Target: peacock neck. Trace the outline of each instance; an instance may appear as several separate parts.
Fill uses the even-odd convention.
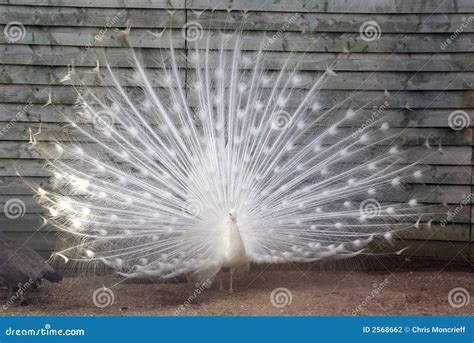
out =
[[[229,267],[233,268],[242,266],[248,263],[248,260],[243,242],[242,241],[240,233],[237,222],[233,220],[229,220],[229,222],[226,229],[227,229],[225,241],[224,258],[224,267]]]

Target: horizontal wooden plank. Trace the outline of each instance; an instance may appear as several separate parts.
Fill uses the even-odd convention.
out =
[[[473,145],[471,129],[466,129],[458,131],[447,128],[411,128],[407,129],[401,128],[389,128],[386,134],[391,135],[402,134],[401,139],[405,146],[422,146],[427,139],[434,145],[441,144],[446,146],[459,145]],[[85,138],[78,131],[70,126],[58,125],[54,123],[41,123],[42,136],[44,140],[55,140],[70,141],[87,142],[91,140]],[[36,123],[26,123],[18,122],[13,125],[7,124],[0,122],[0,141],[30,141],[29,130],[36,132],[39,130],[40,124]],[[343,137],[349,136],[354,132],[354,128],[339,128],[339,135]],[[325,142],[330,145],[331,141],[330,137]],[[331,140],[337,140],[340,138],[336,137]]]
[[[474,89],[474,72],[411,72],[407,73],[379,72],[349,72],[341,71],[335,77],[331,77],[323,84],[322,89],[341,90],[454,90]],[[52,67],[5,65],[0,68],[0,84],[58,85],[68,72],[68,67]],[[80,78],[75,77],[63,83],[69,85],[107,86],[114,85],[108,77],[108,70],[104,67],[100,69],[102,79],[95,73],[91,72],[91,68],[76,67],[75,71]],[[309,89],[322,76],[321,72],[300,72],[301,82],[301,87]],[[128,86],[136,86],[137,82],[133,80],[134,70],[129,68],[122,68],[114,73],[122,79],[122,84]],[[152,69],[150,75],[158,79],[164,74],[158,70]],[[274,79],[278,76],[279,72],[267,72],[268,76]],[[193,80],[195,76],[194,71],[188,71],[188,79]],[[244,70],[241,74],[249,74]],[[443,83],[438,82],[442,77]],[[289,71],[286,77],[290,77]]]
[[[470,233],[469,215],[471,206],[467,204],[460,213],[444,226],[440,225],[439,220],[443,219],[443,215],[430,217],[434,220],[431,226],[421,225],[418,229],[414,227],[406,230],[400,233],[400,237],[406,239],[448,240],[459,241],[470,241]],[[33,213],[26,213],[21,218],[13,219],[6,218],[5,216],[0,216],[0,225],[3,231],[14,232],[31,232],[42,231],[61,232],[60,230],[50,225],[45,225],[41,215]],[[435,208],[441,211],[446,208],[439,205]]]
[[[34,250],[52,250],[55,248],[57,240],[57,233],[48,231],[42,231],[31,232],[25,231],[13,232],[15,233],[6,231],[6,235],[10,238]]]
[[[296,12],[292,13],[270,12],[253,12],[245,13],[237,11],[229,13],[225,11],[187,11],[182,9],[171,12],[165,9],[97,8],[51,7],[45,9],[31,6],[5,5],[1,7],[0,24],[6,24],[12,21],[18,21],[24,25],[41,26],[65,26],[98,27],[108,26],[117,27],[125,27],[128,20],[136,28],[147,28],[164,27],[181,28],[187,20],[197,22],[207,29],[267,30],[303,31],[330,32],[359,32],[360,26],[367,22],[372,21],[380,23],[381,32],[386,33],[448,32],[453,32],[462,26],[463,32],[474,32],[474,28],[471,28],[465,14],[387,14],[357,14],[352,13],[342,14]]]
[[[452,224],[444,226],[437,224],[433,224],[431,228],[421,226],[417,229],[414,227],[411,229],[401,232],[397,236],[405,240],[418,240],[441,241],[449,241],[470,242],[470,224]]]
[[[456,205],[461,203],[464,199],[465,195],[470,193],[470,186],[460,185],[412,185],[407,186],[406,189],[398,188],[393,192],[389,192],[392,194],[383,193],[377,194],[377,200],[391,202],[389,203],[405,202],[410,199],[415,198],[421,202],[425,203],[444,204],[442,203],[454,204]],[[3,208],[5,202],[13,198],[20,199],[25,205],[26,213],[43,213],[43,209],[39,207],[31,195],[23,194],[7,194],[6,192],[0,196],[0,204]]]
[[[447,241],[470,242],[470,224],[457,223],[453,222],[443,226],[435,222],[429,227],[425,225],[421,225],[418,229],[413,227],[398,233],[396,237],[406,240],[416,240],[439,241]],[[36,214],[26,213],[23,217],[15,219],[10,219],[0,216],[0,224],[4,233],[9,237],[14,238],[20,235],[26,236],[37,235],[43,233],[47,233],[51,238],[54,233],[60,233],[62,231],[49,225],[44,225],[44,221],[40,214]]]
[[[39,26],[65,26],[72,27],[77,26],[82,28],[87,27],[111,28],[120,27],[127,27],[127,20],[135,27],[153,28],[158,27],[166,27],[181,28],[186,22],[186,14],[184,10],[178,10],[171,12],[165,9],[127,9],[121,6],[115,9],[93,8],[56,7],[40,8],[34,6],[4,5],[0,7],[0,24],[8,24],[9,22],[16,21],[24,25]],[[458,19],[453,18],[454,22]]]
[[[244,37],[242,46],[243,50],[257,50],[266,42],[268,51],[338,52],[346,51],[355,52],[398,52],[405,53],[409,51],[413,53],[440,52],[474,52],[474,33],[464,33],[442,50],[441,47],[451,35],[450,33],[440,34],[384,34],[380,39],[373,41],[364,41],[358,33],[308,33],[284,32],[274,39],[273,43],[268,44],[272,36],[272,32],[249,32]],[[83,46],[122,47],[128,46],[123,34],[109,29],[99,41],[93,37],[98,34],[97,28],[82,28],[79,32],[76,28],[64,27],[42,27],[28,26],[24,37],[15,44],[45,45]],[[146,47],[151,48],[161,48],[170,46],[170,35],[175,48],[184,48],[185,42],[181,30],[165,30],[162,37],[158,38],[145,29],[133,29],[130,33],[130,42],[136,48]],[[210,47],[215,49],[220,47],[223,33],[214,31],[204,31],[203,37],[210,36]],[[205,47],[207,40],[203,38],[196,42],[197,46]],[[8,43],[3,34],[0,38],[0,43]],[[227,41],[228,47],[233,47],[233,38]],[[0,25],[0,30],[4,31],[4,25]]]
[[[77,67],[74,69],[78,77],[73,77],[69,80],[62,82],[61,81],[68,73],[68,68],[62,67],[24,66],[14,66],[10,65],[0,67],[0,84],[60,85],[75,85],[98,86],[112,86],[113,83],[106,67],[100,68],[100,76],[89,68]],[[135,73],[134,69],[130,68],[122,68],[113,73],[121,79],[122,86],[138,86],[137,82],[133,80]],[[150,79],[155,79],[160,80],[163,75],[163,69],[150,69],[149,72]],[[181,68],[179,72],[182,82],[185,80],[185,70]],[[452,83],[457,83],[454,79]]]
[[[471,180],[472,166],[463,166],[459,165],[451,166],[425,165],[419,165],[417,169],[421,170],[423,174],[418,181],[419,182],[431,184],[448,184],[471,185]]]
[[[470,33],[465,33],[458,36],[456,40],[449,44],[443,50],[441,47],[450,37],[451,33],[439,34],[384,34],[379,39],[372,41],[365,41],[359,33],[300,33],[284,32],[279,35],[275,35],[271,32],[266,32],[262,33],[249,31],[243,39],[242,48],[248,50],[258,50],[263,43],[266,51],[295,51],[318,52],[340,52],[344,51],[355,52],[407,52],[416,53],[437,52],[441,51],[446,52],[470,52],[474,51],[474,34]],[[205,31],[204,36],[209,36],[210,44],[211,48],[217,48],[221,46],[222,34],[216,31],[208,32]],[[205,39],[201,39],[196,42],[196,46],[203,47],[207,43]],[[233,40],[229,39],[227,45],[232,46]],[[263,40],[259,37],[264,36]]]
[[[2,232],[13,232],[11,233],[20,232],[35,232],[41,230],[43,231],[44,220],[42,218],[40,214],[30,214],[26,213],[19,218],[8,218],[2,214],[0,217],[0,226]],[[53,227],[49,225],[49,226],[44,228],[44,231],[50,231],[55,232],[59,230]],[[13,236],[12,234],[7,236]]]
[[[361,26],[368,22],[376,22],[380,33],[414,33],[429,32],[438,33],[453,32],[460,28],[464,32],[474,32],[474,28],[470,24],[474,19],[469,20],[466,14],[396,14],[383,15],[372,13],[363,14],[351,13],[338,14],[318,13],[309,13],[302,11],[288,13],[251,11],[246,13],[237,11],[229,12],[217,11],[188,11],[186,20],[200,23],[203,28],[210,29],[261,30],[312,32],[359,32]]]
[[[340,71],[433,71],[437,72],[448,71],[474,71],[473,54],[464,53],[411,54],[407,53],[388,54],[382,53],[353,53],[349,54],[321,53],[307,54],[295,52],[291,56],[288,67],[303,70],[315,70],[322,71],[335,62],[333,70]],[[130,67],[129,52],[127,48],[91,48],[67,46],[53,46],[0,44],[0,64],[56,66],[66,66],[73,63],[77,66],[96,67],[97,59],[101,65],[105,65],[106,61],[113,67]],[[164,50],[158,49],[137,49],[146,66],[152,68],[160,67],[161,60],[160,55]],[[290,56],[287,52],[270,52],[265,55],[267,69],[280,69]],[[182,56],[185,50],[177,50],[178,65],[184,65]],[[255,53],[249,52],[244,52],[243,57],[254,58]]]
[[[471,184],[471,174],[472,166],[468,165],[442,166],[444,165],[419,165],[417,168],[421,170],[423,174],[419,181],[420,182],[435,184],[439,183],[446,184],[455,184],[464,185]],[[8,159],[0,159],[0,177],[11,177],[15,176],[17,171],[23,176],[28,177],[34,177],[49,176],[48,172],[43,169],[44,165],[44,161],[39,159],[12,160]]]
[[[425,257],[452,260],[465,262],[468,261],[474,261],[474,257],[470,251],[472,243],[466,242],[429,241],[419,240],[405,240],[401,241],[395,241],[395,244],[391,248],[395,251],[409,247],[401,255],[407,258],[414,257]]]
[[[383,103],[386,99],[388,103],[386,108],[390,109],[401,108],[420,109],[436,108],[440,109],[445,108],[455,109],[470,108],[474,107],[474,91],[396,91],[387,96],[383,91],[328,91],[324,90],[319,93],[319,99],[322,107],[331,107],[350,97],[351,99],[350,105],[355,108],[360,108],[369,105]],[[37,104],[45,104],[48,100],[51,91],[52,101],[61,105],[70,104],[74,104],[77,98],[77,92],[72,87],[64,86],[52,86],[4,85],[0,85],[0,103]],[[298,106],[303,91],[295,90],[288,102],[287,107]],[[100,96],[106,88],[89,87],[91,90]],[[133,98],[137,96],[137,89],[132,87],[127,90]],[[190,106],[195,106],[196,102],[192,93],[189,100]]]
[[[74,7],[97,8],[97,7],[104,8],[143,8],[147,9],[152,8],[163,9],[161,8],[170,9],[180,9],[185,8],[185,4],[186,0],[135,0],[131,1],[115,0],[102,0],[99,2],[92,0],[35,0],[33,3],[32,0],[0,0],[0,4],[23,5],[31,5],[45,7]]]
[[[79,46],[85,47],[91,46],[129,47],[125,34],[111,29],[107,30],[102,36],[100,33],[100,28],[84,28],[80,29],[68,27],[44,27],[28,26],[25,33],[25,37],[14,43],[19,44],[44,45]],[[128,36],[134,47],[169,48],[172,41],[174,48],[185,48],[185,42],[181,30],[166,30],[160,39],[145,29],[133,29]],[[0,43],[9,43],[5,35],[0,35]],[[0,31],[4,31],[6,25],[0,25]],[[98,40],[95,36],[99,36]]]
[[[461,207],[459,203],[453,204],[445,204],[431,205],[429,210],[432,215],[423,219],[424,220],[433,220],[432,224],[433,230],[442,228],[448,232],[451,227],[455,228],[459,224],[466,224],[466,226],[471,223],[471,215],[470,213],[473,206],[469,204],[462,205]],[[419,230],[427,230],[427,225],[423,225]],[[448,216],[449,211],[456,214],[449,217]],[[443,228],[441,224],[443,222],[445,224]],[[430,232],[429,228],[426,232]]]
[[[0,176],[0,188],[3,195],[26,195],[31,194],[31,189],[22,179],[16,176]],[[415,180],[411,181],[410,188],[413,187],[417,189],[422,186],[426,186],[428,191],[429,187],[440,185],[444,188],[446,188],[448,193],[452,191],[448,188],[452,185],[460,186],[469,185],[471,184],[464,177],[464,180],[455,179],[451,183],[445,181],[446,176],[442,173],[439,173],[437,178],[435,178],[431,175],[430,183],[423,183],[422,180]],[[47,176],[29,176],[22,170],[20,166],[16,165],[18,172],[29,181],[44,189],[52,189],[52,184]],[[450,177],[455,178],[457,174],[455,172],[454,168],[445,167],[447,173],[452,170]],[[463,191],[465,191],[466,187],[462,187]],[[424,170],[427,168],[419,168]]]
[[[405,155],[406,160],[412,162],[418,161],[423,157],[423,163],[441,165],[471,165],[472,147],[470,146],[444,146],[440,150],[436,145],[427,153],[426,147],[414,147],[407,151]],[[35,159],[40,158],[36,152],[31,149],[31,145],[27,142],[15,141],[2,141],[2,158],[7,160],[14,164],[18,162],[10,160]]]
[[[341,0],[325,0],[321,1],[301,0],[263,0],[256,2],[252,0],[241,0],[237,1],[229,0],[137,0],[126,2],[122,0],[103,0],[99,3],[92,0],[35,0],[33,5],[45,7],[51,6],[70,7],[81,7],[94,8],[98,7],[109,8],[172,8],[176,9],[181,8],[214,10],[218,9],[229,10],[264,11],[296,11],[330,13],[437,13],[474,13],[474,6],[470,0],[459,0],[455,2],[441,2],[434,0],[416,0],[407,2],[398,0],[375,1]],[[32,0],[0,0],[0,4],[25,5],[32,5]]]
[[[348,126],[357,127],[371,117],[377,117],[385,116],[384,119],[392,127],[417,127],[421,128],[450,127],[448,119],[451,110],[447,109],[430,109],[426,110],[422,109],[397,109],[385,111],[377,115],[377,109],[361,109],[353,108],[359,112],[356,117],[346,122]],[[64,123],[67,121],[61,113],[74,113],[78,110],[72,105],[57,105],[56,107],[37,105],[23,104],[10,104],[0,103],[0,121],[3,125],[8,126],[18,122],[47,122]],[[464,109],[470,119],[471,123],[474,123],[474,109]],[[345,114],[347,110],[334,110],[333,116],[339,118]],[[287,109],[291,113],[292,109]]]
[[[237,1],[229,0],[187,0],[186,7],[190,9],[211,9],[257,11],[287,11],[292,12],[296,11],[313,12],[348,13],[426,13],[430,14],[435,13],[470,13],[474,12],[474,4],[469,0],[459,0],[455,2],[441,2],[434,0],[421,0],[403,1],[397,0],[375,1],[341,0],[324,0],[320,1],[302,0],[261,0],[257,2],[253,0],[241,0]]]

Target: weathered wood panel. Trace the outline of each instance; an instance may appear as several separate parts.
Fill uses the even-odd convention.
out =
[[[474,89],[474,72],[415,72],[411,73],[383,72],[372,73],[353,71],[341,71],[336,78],[331,78],[323,85],[323,89],[336,90],[357,90],[361,89],[368,90],[440,90],[444,91]],[[10,65],[0,67],[0,84],[47,85],[58,85],[68,72],[68,67],[48,67]],[[107,79],[108,72],[105,67],[100,68],[101,79],[96,73],[91,73],[91,68],[76,67],[75,72],[81,76],[79,80],[75,78],[62,83],[66,85],[109,86],[113,84]],[[321,76],[321,72],[309,71],[303,71],[299,74],[302,78],[301,88],[309,89]],[[137,82],[132,79],[135,70],[122,68],[114,73],[124,79],[122,84],[128,86],[136,86]],[[278,76],[279,72],[275,71],[266,74],[274,79]],[[158,78],[162,75],[159,70],[156,70],[154,76]],[[188,76],[192,79],[196,73],[189,71]],[[443,78],[444,82],[440,83],[439,78]],[[273,86],[268,84],[267,89]],[[182,76],[184,80],[184,70]],[[286,75],[290,75],[289,71]]]
[[[362,39],[359,33],[307,33],[285,32],[275,38],[268,50],[277,51],[322,52],[338,52],[347,51],[351,52],[402,53],[409,51],[413,53],[425,53],[440,50],[441,45],[449,39],[452,34],[430,34],[426,33],[414,34],[396,34],[388,33],[383,35],[384,38],[369,42]],[[17,44],[40,45],[85,46],[92,42],[94,46],[107,47],[125,47],[129,45],[123,33],[116,31],[108,30],[99,41],[93,38],[100,32],[97,28],[83,28],[78,32],[77,28],[65,27],[28,27],[25,33],[25,37],[17,42]],[[139,28],[130,31],[130,39],[136,48],[170,48],[170,36],[175,48],[185,48],[185,42],[181,30],[173,29],[165,30],[159,39],[148,30]],[[449,53],[456,52],[474,52],[474,33],[464,33],[458,36],[454,44],[448,44],[443,51]],[[246,50],[258,50],[265,40],[272,38],[271,34],[266,36],[261,32],[248,31],[241,47]],[[210,36],[210,47],[216,49],[220,47],[222,32],[204,30],[204,34]],[[3,34],[0,38],[0,43],[7,43],[7,38]],[[202,40],[195,43],[200,47],[204,47],[206,43]],[[4,31],[6,25],[0,25],[0,30]],[[233,46],[229,42],[229,47]]]
[[[135,27],[140,27],[151,28],[158,26],[181,28],[185,22],[185,10],[178,10],[171,13],[165,9],[125,9],[79,8],[67,7],[69,8],[51,7],[45,9],[34,6],[3,6],[0,15],[0,24],[6,24],[12,21],[16,21],[20,22],[24,25],[41,26],[57,26],[102,27],[112,23],[114,27],[126,27],[129,20]],[[455,21],[462,19],[457,17],[452,19]],[[438,21],[442,21],[441,17]]]
[[[287,32],[295,31],[302,32],[358,32],[360,27],[368,21],[374,21],[380,23],[381,33],[420,33],[424,32],[439,33],[454,31],[467,21],[465,14],[456,15],[436,14],[399,14],[391,15],[369,14],[352,14],[349,22],[346,17],[339,14],[309,13],[303,11],[295,13],[267,12],[243,12],[234,11],[230,12],[224,11],[191,11],[187,19],[198,22],[206,29],[218,28],[271,31],[278,31],[284,26]],[[474,28],[467,25],[463,32],[473,32]]]
[[[319,97],[322,107],[332,107],[338,103],[343,99],[351,98],[351,103],[354,108],[361,108],[369,104],[374,105],[381,105],[386,99],[388,103],[387,109],[404,109],[451,108],[455,109],[464,108],[472,108],[474,104],[474,91],[397,91],[392,93],[389,97],[385,95],[384,91],[372,91],[368,90],[350,91],[326,91],[324,90],[319,93]],[[74,88],[66,85],[54,85],[50,86],[38,85],[0,85],[0,102],[6,103],[31,104],[45,104],[51,95],[53,103],[64,104],[74,104],[77,97],[77,93]],[[298,97],[302,91],[294,90],[295,98],[290,99],[287,104],[289,108],[298,104]],[[98,94],[103,94],[104,90],[99,87],[91,87],[89,88]],[[127,89],[128,93],[138,95],[137,90],[132,87]],[[192,107],[197,104],[192,95],[190,97],[190,103]]]
[[[382,33],[405,33],[436,32],[443,33],[457,30],[467,19],[465,14],[367,14],[353,14],[350,21],[339,14],[317,13],[309,13],[304,11],[298,13],[272,12],[252,12],[246,13],[238,11],[229,12],[225,11],[190,11],[187,20],[197,21],[204,27],[208,29],[226,27],[230,29],[277,31],[284,25],[288,23],[285,27],[286,31],[337,32],[357,32],[362,24],[370,20],[382,23],[381,27]],[[184,9],[173,11],[169,11],[165,9],[126,9],[95,8],[51,7],[45,9],[34,6],[12,6],[3,6],[0,16],[0,24],[6,24],[13,20],[21,22],[25,25],[40,26],[64,26],[101,27],[113,20],[114,27],[125,27],[128,21],[133,22],[133,27],[144,28],[162,27],[181,28],[186,21]],[[463,32],[474,32],[474,28],[467,25]]]
[[[282,0],[278,1],[270,0],[262,0],[257,2],[252,0],[242,0],[238,1],[230,0],[188,0],[186,6],[191,9],[211,9],[257,11],[281,11],[296,12],[300,11],[311,12],[328,12],[348,14],[349,13],[430,13],[474,13],[474,4],[469,0],[461,0],[450,2],[441,2],[434,0],[415,0],[411,1],[395,0],[378,1],[338,0],[309,1],[305,0]]]
[[[454,131],[449,126],[448,117],[451,112],[462,109],[474,123],[474,24],[470,21],[474,11],[474,3],[470,0],[443,1],[427,0],[404,1],[312,0],[138,0],[125,2],[121,0],[35,0],[0,0],[0,31],[11,21],[21,22],[25,28],[25,37],[10,44],[4,34],[0,36],[0,209],[8,199],[19,198],[24,202],[26,212],[21,219],[11,220],[0,215],[0,225],[10,231],[11,235],[46,255],[54,246],[54,228],[44,227],[39,234],[30,235],[40,228],[42,209],[37,206],[28,188],[16,176],[17,171],[46,188],[50,185],[41,162],[28,145],[28,128],[37,129],[41,120],[44,129],[64,139],[65,119],[50,107],[43,107],[51,92],[53,101],[61,111],[72,112],[76,95],[72,87],[59,84],[69,65],[74,64],[79,74],[99,65],[105,65],[105,54],[111,65],[124,75],[130,75],[127,41],[121,30],[131,22],[130,40],[135,48],[143,48],[140,53],[146,65],[158,69],[159,49],[174,46],[178,51],[178,63],[184,76],[192,78],[193,70],[186,70],[185,56],[194,43],[185,41],[181,27],[188,21],[198,22],[211,37],[211,47],[216,48],[220,42],[221,31],[239,27],[245,31],[244,48],[250,50],[246,55],[253,56],[255,50],[276,35],[275,41],[266,47],[269,70],[278,70],[292,53],[289,68],[297,67],[309,85],[331,62],[339,75],[327,83],[320,99],[324,108],[331,106],[345,98],[352,97],[354,108],[388,101],[387,120],[396,131],[410,126],[404,135],[406,145],[412,145],[406,160],[413,162],[423,157],[423,178],[399,191],[383,195],[385,200],[404,201],[409,196],[436,205],[433,227],[410,230],[402,234],[403,241],[399,247],[411,246],[405,253],[443,258],[474,259],[473,240],[474,208],[472,200],[464,204],[463,196],[472,192],[473,179],[473,129]],[[380,37],[372,41],[364,41],[359,32],[362,24],[374,20],[380,27]],[[105,89],[90,74],[85,76],[84,82],[100,93]],[[460,212],[443,228],[435,222],[445,219],[450,208]],[[357,117],[347,125],[359,126],[362,122]],[[371,106],[362,111],[361,117],[371,114]],[[458,33],[450,43],[446,44],[457,29]],[[423,146],[427,140],[431,145],[430,151]]]
[[[420,54],[402,53],[393,54],[381,53],[367,53],[344,54],[336,53],[321,53],[315,54],[293,53],[288,67],[292,68],[296,67],[300,70],[322,71],[335,61],[334,71],[365,71],[369,72],[380,71],[416,72],[427,71],[439,72],[446,71],[456,72],[474,71],[474,56],[469,53]],[[105,65],[107,55],[107,62],[113,67],[130,67],[130,62],[127,56],[128,52],[126,48],[102,48],[92,47],[88,50],[84,47],[64,46],[44,46],[0,44],[0,64],[55,66],[66,66],[72,63],[77,66],[95,67],[98,60],[100,65]],[[268,51],[267,56],[269,69],[279,69],[291,54],[286,52],[276,52]],[[152,49],[142,49],[140,53],[146,66],[151,68],[157,67],[160,50]],[[180,54],[186,50],[178,50],[178,65],[184,66],[184,60]],[[243,56],[253,57],[253,53],[244,53]]]
[[[115,0],[100,0],[100,2],[96,0],[76,0],[72,1],[68,0],[34,0],[36,1],[28,0],[0,0],[0,4],[29,5],[50,7],[51,6],[74,7],[83,8],[94,8],[98,7],[103,8],[143,8],[147,9],[152,8],[156,8],[160,9],[164,8],[169,9],[176,9],[185,8],[185,4],[186,0],[135,0],[131,1]]]

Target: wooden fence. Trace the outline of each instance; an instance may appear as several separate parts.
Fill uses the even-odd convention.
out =
[[[473,181],[472,162],[473,132],[470,127],[453,131],[448,118],[452,112],[459,111],[470,123],[474,123],[474,2],[470,0],[437,1],[433,0],[402,1],[398,0],[360,1],[356,0],[138,0],[134,1],[112,0],[0,0],[0,99],[0,209],[11,199],[19,199],[25,206],[25,213],[14,219],[0,214],[0,229],[46,255],[55,247],[55,231],[47,228],[40,230],[42,209],[36,205],[29,189],[16,174],[17,169],[30,180],[47,187],[49,182],[40,160],[28,147],[28,128],[38,128],[40,120],[46,130],[60,130],[63,124],[51,107],[43,107],[50,97],[67,111],[76,98],[70,88],[62,86],[60,81],[67,72],[68,65],[72,63],[80,70],[95,67],[97,58],[105,47],[109,62],[115,67],[127,69],[123,35],[115,30],[131,24],[131,40],[135,48],[143,48],[144,62],[153,63],[154,48],[169,48],[171,35],[174,48],[187,52],[190,47],[181,30],[186,23],[197,22],[207,31],[213,33],[225,29],[243,29],[248,37],[245,49],[257,49],[263,35],[274,40],[267,50],[276,67],[293,51],[304,59],[300,67],[307,75],[322,70],[337,57],[338,78],[326,86],[334,98],[342,98],[357,90],[361,104],[381,94],[389,96],[390,109],[395,109],[392,120],[396,128],[414,127],[407,136],[407,144],[419,146],[420,152],[425,141],[429,141],[434,152],[424,167],[425,173],[420,183],[412,185],[412,194],[426,202],[438,204],[441,212],[454,207],[456,213],[445,227],[435,223],[431,229],[414,230],[405,236],[403,244],[411,246],[407,254],[462,260],[474,260],[474,220],[470,197]],[[369,23],[375,31],[375,36],[365,36],[359,31]],[[420,155],[415,149],[410,158],[415,159]],[[14,35],[15,24],[20,36]],[[397,194],[391,194],[392,200],[397,200]]]

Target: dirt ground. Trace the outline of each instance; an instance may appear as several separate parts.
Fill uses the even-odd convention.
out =
[[[257,315],[285,316],[360,315],[421,315],[425,316],[448,315],[474,315],[474,275],[472,267],[464,268],[424,268],[420,270],[382,271],[319,270],[299,268],[295,270],[253,270],[238,277],[234,285],[234,293],[219,290],[219,283],[197,287],[192,283],[169,284],[125,281],[116,275],[67,277],[59,284],[45,283],[43,287],[27,292],[25,304],[0,307],[0,315],[109,315],[172,316],[176,315],[199,316],[208,315],[212,316]],[[448,292],[457,287],[463,287],[471,298],[469,303],[459,308],[452,307],[448,301]],[[8,301],[7,290],[0,290],[0,301]],[[101,287],[106,287],[112,291],[100,298]],[[223,274],[224,285],[228,287],[228,275]],[[94,292],[98,289],[95,300],[102,308],[94,304]]]

